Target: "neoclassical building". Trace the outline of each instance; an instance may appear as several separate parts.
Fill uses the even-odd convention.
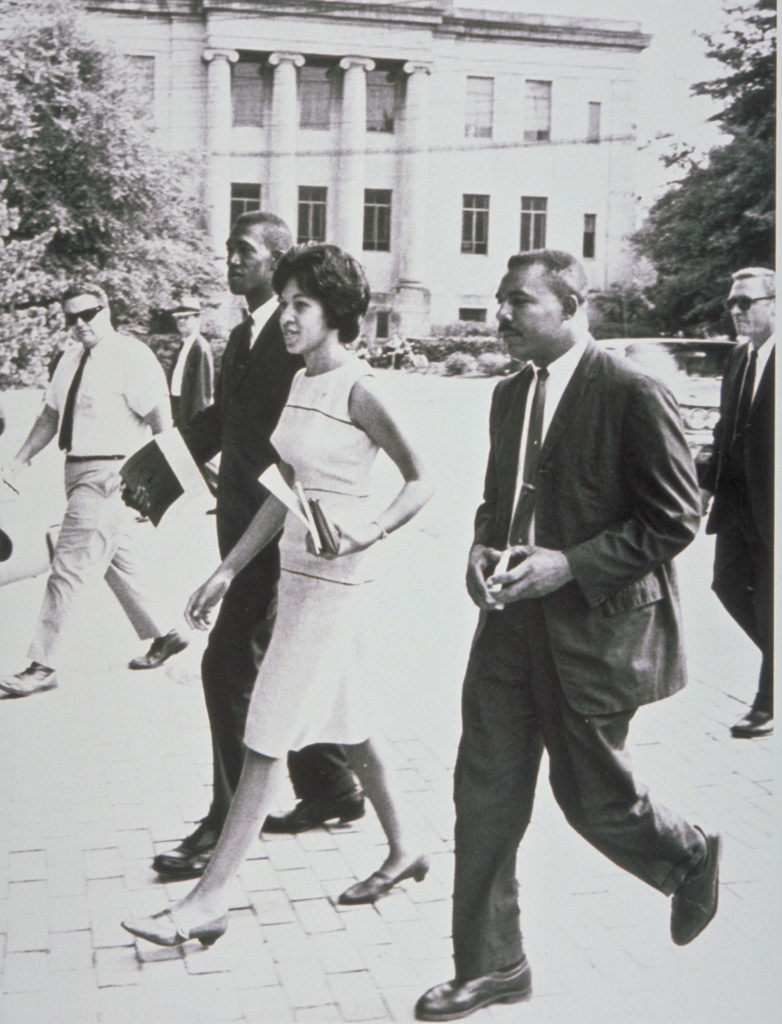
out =
[[[634,225],[635,195],[634,161],[637,58],[650,41],[635,22],[461,9],[448,0],[107,0],[83,5],[93,29],[128,56],[149,96],[156,126],[166,147],[203,151],[206,171],[205,207],[216,252],[222,252],[232,217],[243,211],[263,207],[284,216],[300,240],[331,240],[357,255],[366,266],[374,292],[368,331],[381,337],[396,329],[418,335],[432,322],[491,320],[495,312],[494,292],[509,254],[545,244],[582,254],[594,289],[623,279],[626,240]]]

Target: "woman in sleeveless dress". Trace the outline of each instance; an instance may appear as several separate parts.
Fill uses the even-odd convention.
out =
[[[129,932],[161,945],[177,945],[192,937],[210,946],[227,928],[227,889],[263,822],[283,770],[287,751],[321,741],[343,744],[351,764],[377,814],[388,841],[388,855],[378,871],[340,895],[341,903],[373,902],[404,878],[424,879],[429,859],[410,851],[399,805],[371,736],[372,726],[365,687],[371,672],[363,623],[373,573],[367,550],[413,517],[432,493],[419,458],[380,395],[368,365],[343,346],[358,337],[360,319],[368,308],[369,290],[361,264],[333,245],[309,245],[296,248],[281,258],[272,281],[283,306],[280,321],[288,351],[302,356],[306,366],[295,376],[287,403],[272,438],[284,477],[320,501],[338,536],[337,555],[317,555],[306,527],[271,494],[218,570],[191,596],[185,615],[192,627],[207,629],[210,614],[237,573],[285,527],[280,547],[282,564],[276,626],[256,681],[246,722],[244,768],[223,830],[208,867],[191,892],[173,909],[122,923]],[[369,475],[378,449],[383,449],[399,468],[404,484],[387,508],[377,511],[369,491]]]

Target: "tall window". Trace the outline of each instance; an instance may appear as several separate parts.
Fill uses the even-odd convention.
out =
[[[551,81],[527,80],[525,91],[524,124],[524,140],[529,141],[542,141],[549,140],[551,136]]]
[[[390,334],[390,311],[378,310],[376,313],[375,328],[375,335],[376,339],[384,340],[389,338]]]
[[[463,201],[461,253],[474,254],[488,254],[488,244],[489,195],[463,194]]]
[[[587,142],[598,142],[601,136],[601,104],[598,102],[588,102]]]
[[[261,206],[261,185],[257,183],[231,183],[230,221],[231,225],[243,213],[259,210]]]
[[[367,71],[366,86],[366,130],[373,132],[393,133],[395,125],[396,103],[396,89],[395,78],[392,72],[381,70]]]
[[[317,242],[325,242],[326,234],[326,215],[327,187],[300,186],[298,192],[298,217],[297,240],[299,244],[312,241]]]
[[[583,258],[594,258],[596,253],[596,214],[584,214],[583,239],[582,252]]]
[[[364,189],[364,209],[363,250],[390,252],[391,216],[391,190],[383,189]]]
[[[535,249],[545,248],[546,241],[547,198],[526,196],[521,198],[521,218],[520,251],[525,252]]]
[[[467,83],[465,129],[465,137],[484,138],[492,138],[493,129],[494,78],[468,76]]]
[[[262,68],[260,63],[240,60],[231,68],[231,95],[234,126],[245,127],[259,127],[263,125],[264,93],[263,89]]]
[[[326,130],[330,127],[331,85],[331,80],[328,67],[311,66],[307,65],[300,69],[299,76],[300,127],[305,129]]]

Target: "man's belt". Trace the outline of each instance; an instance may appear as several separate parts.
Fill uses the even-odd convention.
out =
[[[107,461],[123,460],[127,457],[124,455],[97,455],[81,456],[67,455],[65,459],[66,463],[77,463],[100,460]]]

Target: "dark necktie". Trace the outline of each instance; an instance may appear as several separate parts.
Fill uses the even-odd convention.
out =
[[[757,350],[754,346],[750,346],[743,376],[741,389],[737,407],[734,434],[734,439],[743,433],[748,421],[752,402],[756,374],[757,358]]]
[[[89,349],[85,348],[82,355],[69,387],[62,416],[58,440],[58,445],[61,450],[69,452],[72,445],[72,439],[75,404],[85,365],[90,353]]]
[[[511,522],[509,541],[511,545],[528,543],[531,524],[535,506],[535,483],[542,443],[543,422],[548,374],[546,367],[537,370],[537,382],[531,406],[523,468],[522,485]]]
[[[246,367],[249,360],[251,344],[254,326],[252,318],[249,314],[244,320],[240,326],[240,334],[236,349],[235,360],[236,371],[238,375],[242,375]]]

